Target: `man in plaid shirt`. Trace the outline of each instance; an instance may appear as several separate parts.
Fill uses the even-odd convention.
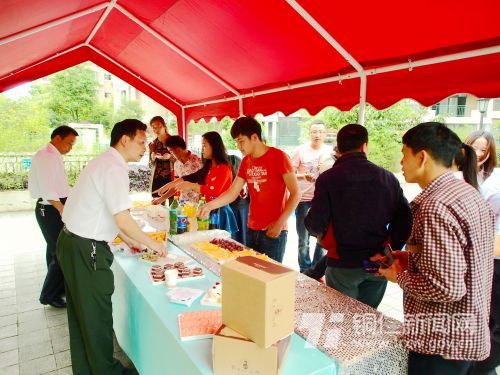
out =
[[[440,123],[423,123],[409,130],[403,137],[403,158],[401,162],[405,181],[412,183],[418,183],[423,190],[412,202],[413,225],[406,252],[395,252],[397,259],[390,268],[380,269],[380,273],[390,281],[398,283],[404,292],[404,308],[405,318],[402,340],[409,351],[408,374],[466,374],[472,370],[476,361],[486,358],[490,350],[490,342],[488,324],[493,269],[494,217],[486,203],[475,189],[463,181],[454,177],[450,170],[453,158],[463,145],[457,135]]]

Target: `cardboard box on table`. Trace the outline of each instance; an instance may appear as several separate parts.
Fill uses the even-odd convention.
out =
[[[221,270],[222,286],[222,323],[251,340],[262,348],[267,348],[293,333],[294,329],[295,307],[295,292],[296,272],[278,264],[265,261],[248,255],[223,264]]]
[[[267,348],[260,347],[250,340],[234,331],[228,327],[223,325],[214,335],[213,340],[213,370],[216,375],[237,374],[264,374],[268,375],[281,373],[289,348],[291,337],[290,335]]]

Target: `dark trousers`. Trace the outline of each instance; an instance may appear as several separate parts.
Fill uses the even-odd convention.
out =
[[[282,230],[280,234],[277,238],[272,238],[267,236],[265,230],[259,231],[253,230],[248,227],[247,238],[247,246],[259,252],[268,256],[272,259],[276,261],[281,263],[283,259],[286,245],[287,237],[287,230]]]
[[[119,361],[113,357],[113,342],[112,335],[113,329],[112,306],[111,297],[114,291],[114,277],[110,267],[113,261],[113,255],[106,243],[91,240],[78,237],[64,230],[60,234],[57,246],[57,255],[65,277],[68,323],[70,338],[70,345],[73,374],[84,375],[90,374],[97,375],[106,374],[117,375],[122,373],[123,367]],[[93,267],[91,259],[92,243],[96,245],[96,271]]]
[[[170,176],[167,178],[161,176],[157,176],[159,177],[154,178],[152,182],[152,191],[154,191],[160,188],[164,185],[172,181]],[[153,196],[151,197],[155,198],[159,196],[157,193],[155,193],[151,195]]]
[[[383,277],[368,273],[362,268],[343,268],[328,266],[325,273],[327,285],[348,296],[372,307],[377,308],[383,298],[387,284],[387,280]]]
[[[490,324],[491,350],[488,358],[476,364],[473,374],[476,375],[495,375],[496,373],[495,367],[500,366],[500,259],[494,259],[494,270],[492,291],[490,315]]]
[[[304,224],[304,220],[311,206],[311,201],[300,202],[295,210],[296,222],[296,229],[298,236],[298,263],[300,268],[300,272],[304,273],[311,267],[318,263],[325,254],[326,256],[326,251],[317,242],[313,258],[311,262],[309,244],[310,236]]]
[[[231,208],[235,216],[236,220],[239,230],[231,234],[232,238],[233,239],[245,245],[247,244],[247,229],[248,217],[249,205],[243,205],[240,206],[236,205],[230,205]]]
[[[408,375],[464,375],[471,374],[474,366],[475,361],[453,360],[446,359],[439,355],[432,355],[419,353],[410,351],[408,359]]]
[[[52,302],[60,298],[64,295],[64,278],[59,265],[56,255],[56,245],[58,237],[63,225],[60,214],[56,208],[51,205],[44,205],[39,200],[36,205],[35,212],[36,219],[46,242],[46,252],[47,274],[40,295],[40,302],[44,304]]]

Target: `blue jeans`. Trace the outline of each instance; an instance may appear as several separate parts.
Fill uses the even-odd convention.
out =
[[[304,224],[304,220],[311,206],[311,201],[305,202],[300,202],[295,210],[296,220],[296,229],[298,236],[298,263],[300,268],[300,272],[305,272],[311,267],[318,263],[321,259],[327,252],[317,243],[316,246],[312,262],[311,262],[309,246],[309,240],[310,236]]]
[[[382,300],[387,286],[387,281],[384,277],[375,275],[367,272],[362,268],[343,268],[328,266],[325,273],[326,283],[327,285],[348,296],[372,307],[376,309]]]
[[[283,259],[286,245],[288,230],[282,230],[278,238],[273,238],[266,236],[266,230],[258,231],[248,228],[247,237],[247,246],[259,252],[268,256],[274,260],[281,263]]]
[[[231,206],[237,222],[239,230],[236,232],[231,234],[232,239],[237,241],[244,245],[247,245],[247,227],[248,217],[249,205],[239,207],[235,206]]]

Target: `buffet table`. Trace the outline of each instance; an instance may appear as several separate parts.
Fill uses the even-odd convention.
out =
[[[138,260],[137,257],[116,253],[112,268],[115,279],[115,291],[113,295],[113,314],[115,334],[121,347],[133,362],[140,374],[148,375],[172,373],[185,374],[212,374],[212,339],[180,341],[177,317],[180,313],[197,310],[205,310],[213,308],[201,305],[197,299],[191,307],[170,303],[166,296],[167,289],[165,285],[153,285],[147,273],[151,265]],[[293,334],[287,359],[282,374],[338,374],[338,365],[336,361],[307,342],[297,334]],[[206,278],[190,281],[180,285],[207,290],[220,278],[204,267]],[[168,240],[168,251],[184,255],[183,251]]]
[[[282,374],[335,374],[370,375],[377,374],[402,375],[407,373],[408,353],[399,340],[402,323],[386,316],[378,311],[302,274],[298,274],[296,283],[295,330]],[[163,285],[153,285],[148,274],[149,264],[138,261],[137,258],[117,253],[112,268],[115,279],[115,291],[113,297],[114,330],[119,343],[142,375],[172,373],[195,374],[212,374],[212,340],[180,341],[177,316],[185,312],[212,309],[199,303],[201,297],[190,307],[170,303],[166,296],[167,288]],[[169,252],[190,257],[202,267],[206,277],[199,280],[193,280],[180,285],[201,289],[207,291],[216,281],[220,281],[220,263],[192,246],[195,241],[191,232],[173,236],[166,243]],[[136,219],[143,229],[168,230],[167,220],[138,213]],[[217,238],[223,231],[216,231],[210,233]]]

